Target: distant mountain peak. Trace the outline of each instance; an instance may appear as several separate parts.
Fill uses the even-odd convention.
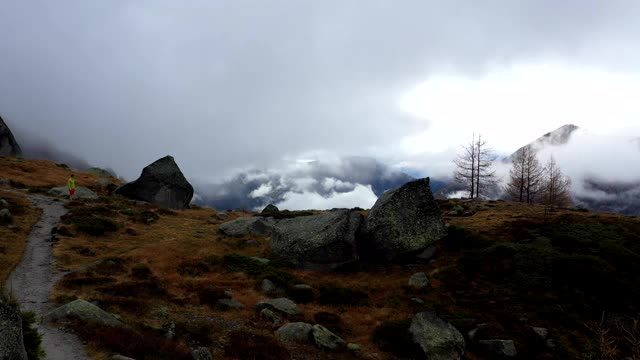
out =
[[[576,125],[570,124],[566,124],[554,130],[543,135],[537,139],[530,143],[520,148],[515,152],[508,157],[503,159],[504,162],[509,162],[513,159],[516,154],[524,148],[527,148],[537,152],[548,146],[555,146],[564,145],[568,143],[572,134],[580,128]]]
[[[2,118],[0,116],[0,156],[17,156],[21,155],[21,149],[11,131]]]

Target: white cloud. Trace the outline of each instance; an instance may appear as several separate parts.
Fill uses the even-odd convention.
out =
[[[278,208],[283,209],[295,210],[314,209],[349,208],[356,207],[371,208],[377,199],[371,187],[360,184],[356,184],[354,190],[350,192],[332,192],[329,196],[325,197],[315,192],[290,192],[284,195],[285,200],[277,204]]]
[[[251,192],[248,196],[252,198],[257,198],[262,197],[269,194],[273,189],[271,183],[266,183],[264,184],[263,184],[259,187]]]

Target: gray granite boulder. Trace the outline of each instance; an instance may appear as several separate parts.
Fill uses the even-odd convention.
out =
[[[11,210],[9,210],[5,208],[0,210],[0,224],[7,224],[12,222],[13,221],[13,217],[10,211]]]
[[[279,221],[275,227],[271,243],[273,256],[291,261],[301,267],[316,270],[332,269],[351,262],[358,260],[356,241],[356,236],[364,217],[356,211],[344,210],[336,210],[328,213],[292,218]]]
[[[27,360],[27,354],[23,343],[22,326],[22,322],[20,314],[17,310],[6,304],[0,301],[0,359],[15,360]]]
[[[369,212],[365,229],[363,243],[360,247],[363,251],[371,252],[370,256],[375,256],[392,259],[404,254],[420,250],[432,245],[446,235],[446,229],[438,206],[434,199],[429,186],[429,177],[409,182],[397,188],[385,192],[376,202]]]
[[[494,339],[490,340],[479,340],[478,344],[494,356],[502,358],[512,358],[517,356],[516,348],[513,340],[507,340]]]
[[[275,226],[275,222],[272,218],[254,217],[241,217],[224,223],[219,226],[219,231],[224,234],[230,236],[246,236],[250,235],[259,236],[267,236],[271,234]]]
[[[423,272],[420,272],[413,274],[410,278],[408,282],[408,286],[415,289],[422,290],[428,287],[430,283],[428,278],[426,274]]]
[[[286,341],[296,342],[311,343],[311,335],[313,328],[313,326],[309,324],[301,322],[295,322],[291,323],[288,323],[279,328],[276,332],[276,334],[281,340]]]
[[[180,209],[188,207],[194,194],[194,190],[191,184],[186,179],[176,163],[173,157],[167,156],[158,160],[144,168],[141,175],[136,181],[128,183],[114,191],[119,194],[131,199],[144,201],[168,208]]]
[[[266,308],[280,313],[286,315],[292,316],[300,314],[300,310],[294,302],[286,298],[279,298],[275,299],[270,299],[262,301],[257,303],[255,307],[259,311]]]
[[[14,137],[11,131],[2,118],[0,116],[0,156],[8,156],[13,157],[20,156],[22,153],[21,149]]]
[[[122,326],[126,325],[119,319],[95,305],[84,300],[78,299],[56,309],[45,315],[44,319],[48,321],[72,320],[73,319],[78,320],[90,324],[113,327]]]
[[[99,198],[97,194],[91,190],[85,187],[77,186],[76,191],[74,195],[74,199],[79,200],[95,200]],[[56,187],[49,190],[48,192],[50,195],[64,197],[69,197],[69,189],[66,187]]]
[[[316,344],[317,345],[322,348],[334,351],[341,351],[346,350],[347,344],[344,340],[333,333],[324,327],[317,324],[313,326],[312,333],[313,338]]]
[[[204,347],[198,347],[191,352],[191,357],[195,360],[214,360],[213,356],[211,352],[208,348]]]
[[[409,331],[415,343],[421,347],[424,355],[427,359],[440,360],[460,359],[465,351],[465,343],[463,335],[452,325],[439,318],[433,312],[424,312],[416,315],[412,321]]]

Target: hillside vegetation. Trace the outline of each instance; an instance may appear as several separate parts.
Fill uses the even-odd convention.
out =
[[[468,337],[469,332],[476,329],[476,339],[513,339],[521,359],[615,359],[640,355],[640,330],[637,325],[640,296],[640,218],[613,214],[594,213],[578,209],[552,209],[502,201],[482,201],[440,200],[439,205],[449,226],[449,235],[438,243],[434,258],[409,264],[362,264],[337,272],[302,271],[275,260],[265,265],[255,258],[270,257],[269,237],[228,237],[217,231],[221,222],[255,214],[241,211],[222,212],[203,206],[177,212],[103,193],[97,201],[67,203],[70,213],[64,217],[55,234],[54,253],[58,266],[71,272],[56,285],[52,298],[62,304],[81,297],[120,317],[132,328],[116,331],[104,328],[75,329],[89,344],[93,358],[106,359],[114,352],[140,359],[180,358],[199,345],[209,347],[217,358],[239,359],[262,358],[330,359],[359,358],[412,358],[410,339],[406,337],[409,321],[418,312],[432,310],[466,335],[468,359],[496,358]],[[279,286],[281,295],[296,301],[302,313],[291,320],[322,324],[348,342],[361,345],[359,351],[340,353],[324,352],[313,346],[281,344],[274,335],[275,326],[263,320],[253,307],[258,301],[269,298],[260,287],[265,278]],[[23,240],[39,212],[30,208],[25,196],[46,186],[63,186],[70,170],[49,161],[0,159],[0,177],[12,182],[1,187],[0,196],[24,210],[14,213],[18,230],[0,226],[3,235],[10,231]],[[0,243],[1,274],[5,277],[19,259],[20,241],[9,250],[7,243]],[[414,290],[406,285],[415,272],[426,272],[431,284],[427,290]],[[246,306],[238,309],[221,307],[218,299],[233,298]],[[99,177],[84,173],[77,175],[79,185],[91,186]],[[532,327],[549,329],[548,341],[537,336]],[[300,288],[298,284],[310,285],[312,290]]]

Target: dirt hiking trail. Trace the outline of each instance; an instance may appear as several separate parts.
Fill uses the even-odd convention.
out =
[[[41,319],[46,313],[55,308],[55,304],[49,302],[49,295],[54,285],[65,273],[55,268],[52,252],[51,231],[58,223],[61,216],[68,213],[63,201],[40,195],[28,196],[32,202],[43,210],[41,217],[32,229],[21,262],[11,274],[5,286],[6,291],[20,304],[22,311],[34,311],[37,319]],[[86,352],[78,338],[73,334],[65,332],[57,328],[39,321],[37,325],[38,330],[42,336],[42,347],[46,353],[45,359],[56,360],[89,360]]]

